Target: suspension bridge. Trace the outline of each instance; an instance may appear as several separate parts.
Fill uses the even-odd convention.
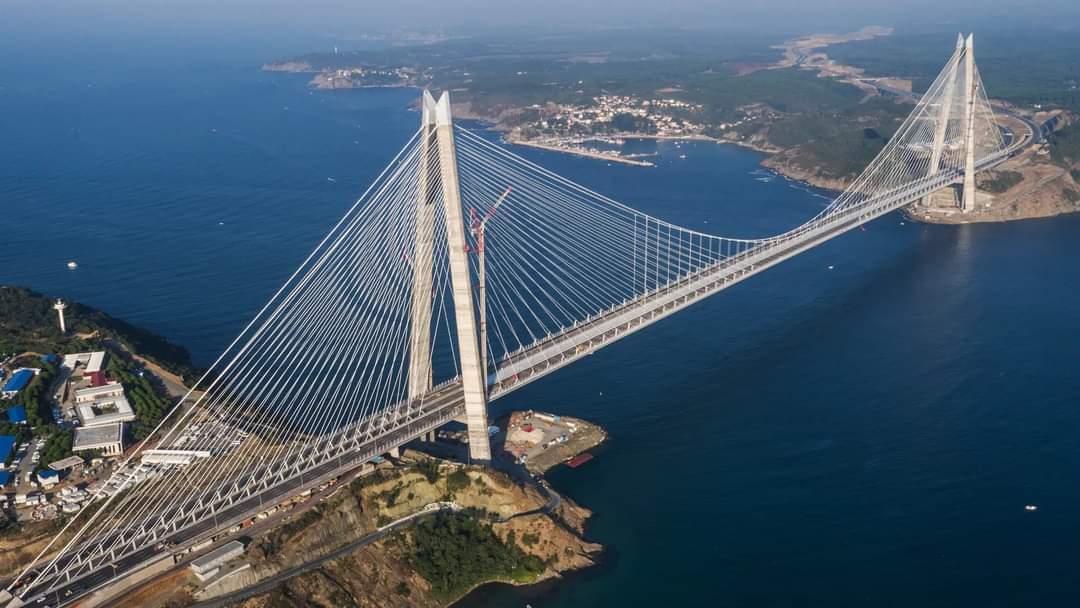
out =
[[[182,401],[150,437],[136,448],[98,494],[7,587],[8,607],[27,603],[68,604],[179,555],[277,503],[373,460],[456,419],[466,423],[471,459],[490,461],[487,404],[618,340],[847,231],[948,188],[958,188],[962,212],[975,208],[975,172],[996,166],[1039,137],[1035,130],[1019,135],[998,125],[976,68],[971,36],[959,40],[947,64],[871,164],[823,210],[797,227],[769,238],[728,238],[684,228],[636,210],[546,170],[482,136],[453,125],[449,97],[423,94],[421,128],[222,354],[196,386],[198,399]]]

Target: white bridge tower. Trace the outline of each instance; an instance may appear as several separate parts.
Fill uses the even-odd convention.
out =
[[[962,174],[958,182],[959,199],[953,194],[952,200],[964,214],[976,209],[976,157],[997,145],[1000,136],[994,123],[991,109],[974,62],[973,35],[965,36],[958,34],[955,50],[951,60],[939,77],[941,84],[931,102],[935,110],[926,116],[933,121],[933,133],[927,175],[932,176],[946,170],[959,170]],[[928,195],[921,200],[924,206],[933,207],[933,195]]]
[[[965,158],[961,208],[963,212],[969,212],[975,209],[976,188],[975,183],[975,144],[976,102],[978,98],[979,79],[976,78],[973,53],[973,34],[969,34],[965,42],[964,51],[964,73],[965,77],[963,85],[964,103],[964,136]]]
[[[426,90],[422,99],[421,157],[417,207],[416,242],[413,261],[414,273],[410,343],[409,398],[420,397],[431,389],[432,379],[430,331],[432,312],[433,255],[435,234],[436,198],[432,185],[436,178],[441,186],[442,209],[445,220],[448,257],[466,421],[468,432],[470,457],[473,461],[488,462],[491,458],[487,411],[487,375],[480,353],[487,346],[478,344],[477,325],[462,206],[449,94],[444,91],[437,102]]]

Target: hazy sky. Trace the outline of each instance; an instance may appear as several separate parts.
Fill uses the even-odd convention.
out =
[[[789,31],[793,29],[841,29],[857,24],[900,24],[914,21],[924,25],[961,23],[1020,16],[1053,16],[1053,22],[1070,22],[1080,15],[1080,2],[1073,0],[923,0],[456,0],[123,0],[0,0],[0,21],[11,27],[149,27],[165,24],[233,28],[283,28],[306,32],[345,35],[349,33],[415,27],[422,28],[477,29],[495,26],[518,27],[558,25],[584,26],[701,26],[735,29]]]

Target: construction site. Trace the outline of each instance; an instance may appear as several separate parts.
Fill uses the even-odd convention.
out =
[[[607,436],[604,430],[596,425],[580,419],[531,410],[512,412],[504,425],[500,424],[495,444],[503,443],[503,449],[513,457],[515,461],[525,466],[531,473],[540,474],[561,463],[575,468],[592,458],[588,451],[603,442]]]

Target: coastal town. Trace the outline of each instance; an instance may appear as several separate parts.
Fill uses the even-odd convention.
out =
[[[646,98],[624,95],[599,95],[586,104],[533,104],[520,114],[531,118],[511,128],[504,136],[507,142],[640,166],[652,166],[653,163],[635,154],[622,152],[620,148],[628,138],[649,139],[714,139],[762,116],[759,108],[746,108],[739,119],[712,125],[702,119],[703,105],[672,98]]]

